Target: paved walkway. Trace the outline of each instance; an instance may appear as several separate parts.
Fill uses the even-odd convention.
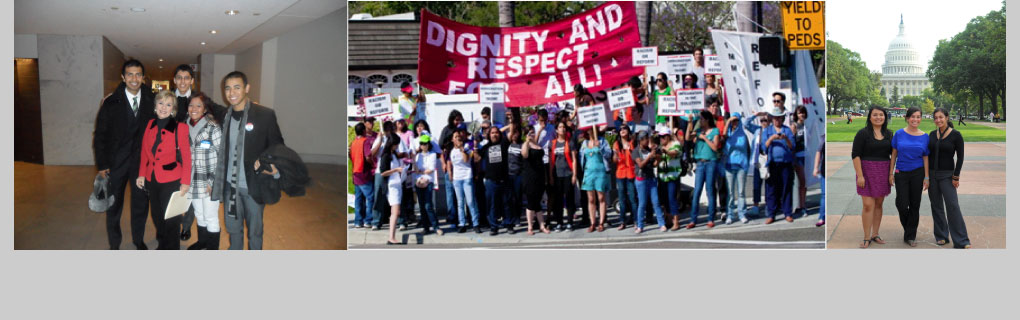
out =
[[[973,248],[1005,248],[1006,244],[1006,194],[1006,143],[982,143],[972,142],[966,144],[966,152],[958,194],[971,242]],[[827,191],[828,249],[857,248],[863,237],[863,229],[860,217],[862,206],[860,198],[856,193],[854,168],[850,156],[851,143],[829,143],[826,161]],[[911,248],[902,241],[903,232],[895,205],[896,189],[884,200],[882,221],[879,234],[888,242],[884,245],[873,244],[871,248]],[[929,199],[926,190],[922,196],[917,240],[919,248],[943,248],[935,244],[932,228],[932,219]],[[944,248],[952,248],[950,244]]]
[[[397,238],[408,246],[385,246],[389,230],[353,229],[353,214],[348,214],[348,243],[351,249],[386,248],[600,248],[807,248],[824,249],[824,228],[816,227],[820,191],[818,187],[808,188],[807,205],[808,215],[795,215],[796,220],[791,224],[780,217],[771,225],[764,225],[764,216],[748,216],[751,220],[746,225],[738,221],[728,226],[716,214],[716,226],[709,230],[705,225],[707,218],[703,204],[696,229],[661,232],[655,223],[646,225],[643,234],[636,234],[632,223],[623,231],[616,230],[618,215],[614,208],[609,208],[608,221],[615,226],[602,232],[587,233],[585,228],[572,231],[554,231],[550,234],[543,234],[536,227],[534,236],[527,235],[526,221],[515,228],[516,234],[509,234],[502,228],[496,236],[489,236],[489,230],[484,228],[482,233],[476,233],[470,229],[465,233],[458,233],[447,224],[443,224],[445,233],[442,237],[435,234],[423,235],[420,228],[411,228],[406,231],[397,231]],[[684,210],[680,221],[683,226],[688,222],[688,211]],[[748,206],[753,205],[749,198],[752,194],[751,183],[747,183]],[[667,243],[684,243],[684,246],[671,246]],[[760,205],[764,210],[764,202]]]

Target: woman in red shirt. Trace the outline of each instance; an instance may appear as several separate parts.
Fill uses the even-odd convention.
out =
[[[158,249],[169,250],[180,250],[180,214],[169,219],[163,219],[173,192],[180,190],[181,201],[187,194],[191,182],[192,158],[190,149],[188,124],[175,121],[177,99],[172,92],[165,90],[158,93],[155,98],[156,104],[155,111],[157,118],[150,120],[146,126],[142,142],[140,166],[136,184],[138,188],[148,190],[150,202],[150,213],[157,233]]]
[[[613,154],[616,165],[616,175],[615,173],[619,201],[620,223],[618,230],[625,230],[627,222],[626,214],[629,210],[631,214],[631,220],[636,219],[641,219],[643,215],[636,212],[637,204],[637,193],[635,185],[635,163],[631,153],[634,148],[634,143],[631,129],[627,126],[620,126],[619,135],[613,146]]]

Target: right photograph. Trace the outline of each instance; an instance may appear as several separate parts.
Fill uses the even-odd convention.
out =
[[[883,1],[881,8],[855,5],[849,2],[830,2],[827,6],[826,144],[823,170],[826,183],[827,249],[894,249],[983,248],[1004,249],[1006,244],[1006,5],[1004,1],[975,0],[961,6],[925,6],[916,1]]]

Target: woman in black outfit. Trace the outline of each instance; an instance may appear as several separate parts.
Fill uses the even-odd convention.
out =
[[[543,161],[544,152],[543,148],[536,143],[536,134],[532,126],[525,127],[526,138],[521,148],[521,154],[525,161],[522,170],[523,188],[526,200],[526,213],[528,228],[528,235],[534,235],[533,226],[533,217],[537,215],[540,230],[544,233],[550,233],[550,231],[545,225],[544,217],[540,212],[542,211],[541,200],[542,196],[545,192],[545,187],[546,181],[544,172],[545,168]]]
[[[959,205],[957,192],[964,156],[964,141],[961,134],[953,128],[948,112],[943,108],[937,108],[932,115],[937,128],[929,134],[929,148],[933,163],[931,167],[931,182],[928,192],[931,203],[935,236],[937,245],[946,245],[950,236],[955,248],[970,248],[970,242],[968,237],[965,223]],[[955,163],[952,157],[956,154]]]

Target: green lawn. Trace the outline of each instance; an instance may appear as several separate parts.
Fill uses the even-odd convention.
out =
[[[855,117],[852,124],[847,124],[845,117],[828,117],[828,121],[826,125],[826,141],[831,142],[852,142],[855,135],[865,125],[865,119],[862,117]],[[970,142],[1006,142],[1006,131],[1001,129],[993,128],[972,122],[965,126],[959,126],[955,127],[963,136],[965,141]],[[889,124],[888,129],[894,132],[906,126],[905,118],[900,117],[893,117]],[[928,132],[935,130],[935,125],[931,119],[923,119],[920,126],[921,131]]]

